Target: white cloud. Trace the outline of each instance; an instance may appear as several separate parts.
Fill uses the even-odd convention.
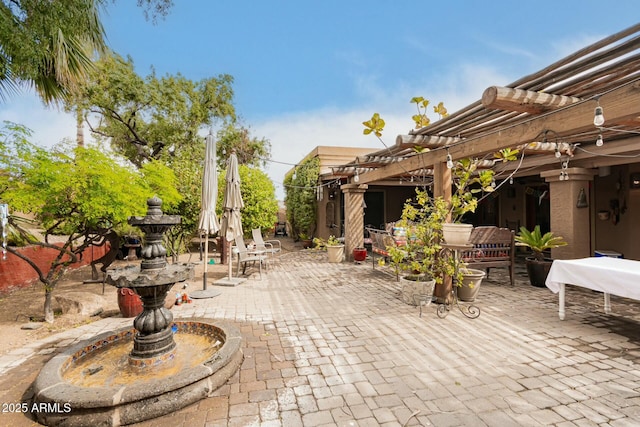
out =
[[[9,99],[7,104],[0,105],[0,116],[3,121],[9,121],[23,125],[34,131],[30,142],[42,147],[51,147],[56,144],[67,138],[75,140],[76,136],[76,127],[74,115],[52,107],[46,108],[35,94],[31,93],[27,93]]]

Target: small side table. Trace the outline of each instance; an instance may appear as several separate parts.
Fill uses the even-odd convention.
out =
[[[460,252],[473,248],[473,244],[453,245],[444,243],[440,245],[443,247],[443,252],[448,252],[447,256],[453,256],[455,268],[454,278],[454,282],[452,284],[452,299],[450,303],[445,302],[438,304],[437,313],[438,317],[442,318],[446,317],[454,305],[459,309],[462,314],[471,319],[474,319],[480,316],[480,309],[476,306],[472,304],[464,304],[459,301],[457,294],[458,283],[455,282],[455,278],[459,270],[460,262]]]

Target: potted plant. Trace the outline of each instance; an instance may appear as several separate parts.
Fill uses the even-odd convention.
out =
[[[544,234],[541,233],[539,225],[536,225],[533,231],[529,231],[525,226],[520,227],[520,233],[515,236],[516,245],[529,247],[532,251],[532,257],[527,257],[525,261],[527,270],[531,285],[538,287],[545,287],[546,279],[552,263],[552,259],[544,257],[544,252],[554,248],[567,245],[567,242],[560,236],[556,236],[550,231]]]
[[[313,241],[311,237],[307,234],[304,232],[299,232],[298,236],[302,244],[303,248],[307,249],[312,247]]]
[[[339,263],[343,261],[345,256],[344,249],[345,245],[338,240],[334,235],[330,235],[326,242],[325,246],[327,250],[329,262],[334,263]]]
[[[493,192],[493,180],[494,172],[489,169],[478,171],[478,161],[470,158],[464,158],[454,163],[452,168],[454,188],[451,198],[449,208],[451,218],[451,222],[447,222],[443,224],[443,238],[446,243],[454,245],[463,245],[468,243],[472,231],[473,225],[461,222],[466,213],[474,213],[478,205],[477,192]]]
[[[430,303],[436,283],[442,283],[444,275],[451,271],[445,259],[441,256],[442,226],[446,219],[448,212],[446,202],[441,198],[430,198],[426,191],[416,189],[416,202],[408,201],[404,206],[401,218],[395,225],[400,228],[404,228],[406,235],[406,241],[387,246],[390,258],[393,263],[401,285],[401,299],[408,304],[417,305],[422,301]]]

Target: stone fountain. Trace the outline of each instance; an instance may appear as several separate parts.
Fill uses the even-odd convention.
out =
[[[168,229],[180,223],[181,217],[162,214],[160,198],[155,197],[147,201],[148,209],[146,217],[130,217],[129,223],[141,229],[145,236],[141,264],[108,271],[107,282],[113,286],[130,288],[141,297],[144,311],[133,320],[133,327],[105,333],[67,349],[52,358],[41,371],[34,384],[33,405],[48,409],[34,414],[40,423],[53,426],[116,426],[130,424],[167,414],[209,396],[237,371],[242,361],[241,336],[237,328],[228,324],[214,323],[206,319],[183,319],[174,322],[172,312],[164,306],[165,297],[174,284],[194,277],[194,266],[190,264],[167,264],[163,236]]]

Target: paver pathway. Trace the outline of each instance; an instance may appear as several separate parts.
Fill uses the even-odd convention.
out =
[[[238,373],[213,396],[170,415],[137,426],[429,426],[640,426],[640,304],[612,296],[613,316],[602,313],[602,295],[572,287],[567,288],[567,320],[559,321],[557,314],[557,296],[545,288],[530,287],[522,268],[515,287],[511,287],[502,269],[492,269],[490,277],[483,282],[476,305],[482,309],[480,317],[472,320],[453,310],[444,320],[437,317],[435,304],[424,308],[421,318],[417,308],[402,303],[395,279],[368,264],[328,264],[325,252],[301,251],[282,254],[260,281],[256,274],[237,287],[220,287],[222,295],[173,308],[174,317],[206,317],[234,322],[243,332],[245,359]],[[28,387],[51,354],[73,342],[131,322],[127,319],[111,318],[89,324],[0,358],[0,402],[19,402],[29,397]],[[0,426],[35,425],[22,414],[1,413]]]

